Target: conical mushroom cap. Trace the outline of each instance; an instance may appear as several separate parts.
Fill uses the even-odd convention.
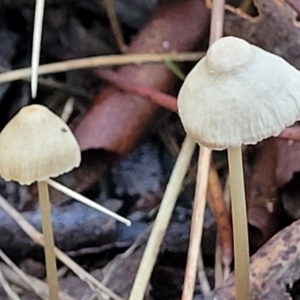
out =
[[[40,105],[31,105],[21,109],[18,114],[13,117],[0,134],[0,175],[7,181],[13,180],[23,184],[30,184],[35,181],[40,181],[51,177],[55,177],[72,169],[79,166],[81,159],[81,153],[77,141],[67,125],[56,115],[47,108]]]
[[[254,144],[266,138],[277,135],[286,127],[293,124],[300,116],[300,72],[281,58],[250,44],[244,40],[233,37],[225,37],[215,42],[210,48],[204,58],[200,60],[187,77],[180,91],[178,99],[179,114],[184,127],[187,133],[200,144],[213,149],[219,150],[230,147],[237,147],[243,144]]]

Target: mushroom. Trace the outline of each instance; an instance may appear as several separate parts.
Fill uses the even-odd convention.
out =
[[[200,145],[216,150],[228,149],[229,169],[230,174],[234,241],[236,285],[236,299],[244,300],[249,299],[249,257],[247,219],[243,175],[241,147],[244,144],[253,144],[271,136],[276,136],[286,127],[293,124],[300,116],[300,72],[280,57],[265,51],[241,39],[233,37],[226,37],[218,40],[210,47],[205,57],[199,61],[187,77],[180,91],[178,99],[179,114],[186,132]]]
[[[17,115],[13,117],[0,134],[0,175],[7,181],[13,180],[26,185],[30,184],[37,181],[42,219],[42,225],[43,229],[47,276],[49,287],[50,300],[58,300],[58,288],[56,264],[54,249],[54,244],[49,197],[48,186],[45,180],[51,177],[55,177],[71,170],[79,166],[81,159],[81,153],[77,142],[74,136],[66,124],[57,116],[44,106],[38,105],[31,105],[21,109]]]

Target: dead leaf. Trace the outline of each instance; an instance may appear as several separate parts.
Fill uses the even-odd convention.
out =
[[[285,300],[292,299],[291,295],[288,290],[299,277],[300,259],[299,261],[300,245],[300,219],[278,233],[270,240],[251,258],[250,271],[250,298],[253,300],[275,300]],[[235,292],[234,285],[234,275],[231,275],[222,285],[216,288],[207,300],[235,300],[234,294]]]
[[[245,39],[250,42],[282,57],[299,69],[300,69],[300,58],[299,54],[300,40],[300,25],[297,19],[297,15],[293,9],[283,0],[256,0],[254,1],[259,13],[258,17],[252,17],[231,6],[227,5],[226,8],[224,30],[226,35],[231,35]]]
[[[209,205],[215,218],[216,222],[218,237],[222,252],[222,261],[225,266],[230,267],[233,259],[233,238],[232,233],[231,218],[229,210],[225,202],[224,195],[218,174],[214,164],[212,163],[209,171],[207,196]]]
[[[297,206],[299,197],[299,193],[292,194],[287,192],[287,186],[291,181],[295,173],[300,171],[300,142],[291,141],[287,139],[277,138],[270,138],[260,143],[256,146],[250,146],[246,152],[245,159],[245,171],[246,193],[248,213],[248,221],[251,226],[252,232],[254,236],[250,237],[253,250],[258,248],[281,228],[287,222],[287,216],[295,220],[300,213],[300,209]],[[287,194],[288,196],[289,204],[287,201]]]
[[[83,191],[96,181],[107,166],[113,161],[121,157],[134,148],[144,135],[151,133],[154,128],[159,126],[163,119],[166,112],[148,99],[129,93],[125,93],[114,87],[107,85],[96,96],[92,105],[76,126],[75,133],[82,150],[89,153],[83,153],[84,160],[80,168],[62,177],[61,181],[70,187],[78,191]],[[193,50],[199,43],[207,31],[210,13],[203,1],[193,0],[177,1],[163,1],[146,26],[140,32],[129,47],[129,53],[165,52]],[[126,78],[129,82],[155,90],[165,92],[171,92],[174,88],[177,78],[163,63],[157,64],[129,65],[122,67],[117,71],[119,78]],[[55,193],[55,202],[62,202],[66,198],[60,194]],[[100,149],[98,153],[95,149]]]
[[[157,126],[163,117],[158,106],[147,99],[117,90],[111,87],[106,87],[97,95],[93,104],[75,129],[75,134],[83,151],[90,149],[104,149],[122,156],[135,146],[137,142],[146,131],[151,132],[149,126]],[[209,18],[209,12],[206,8],[204,2],[196,0],[183,1],[177,0],[175,1],[163,1],[150,21],[130,45],[129,49],[130,53],[183,51],[192,50],[199,42],[206,30]],[[171,92],[176,82],[176,76],[163,64],[144,64],[139,66],[133,65],[122,67],[118,70],[118,75],[127,79],[131,83],[166,92]]]

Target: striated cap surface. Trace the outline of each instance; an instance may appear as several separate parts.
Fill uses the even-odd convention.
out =
[[[81,159],[81,153],[77,142],[73,134],[67,125],[56,115],[47,108],[41,105],[31,105],[21,109],[18,114],[13,117],[0,134],[0,175],[7,181],[13,180],[23,184],[30,184],[36,181],[40,181],[51,177],[55,177],[71,170],[79,166]]]
[[[277,135],[286,127],[293,124],[296,120],[300,119],[300,72],[280,57],[265,51],[241,39],[233,37],[225,37],[215,42],[209,49],[206,56],[200,60],[187,77],[179,93],[178,100],[179,114],[184,127],[187,133],[200,144],[213,149],[218,150],[230,147],[237,147],[243,144],[254,144],[266,138]]]

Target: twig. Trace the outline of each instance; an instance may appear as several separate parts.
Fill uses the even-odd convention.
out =
[[[30,287],[27,282],[25,282],[18,272],[17,273],[15,268],[11,268],[6,265],[2,263],[0,263],[3,273],[5,277],[9,282],[14,284],[26,290],[33,291],[42,299],[45,300],[49,300],[48,293],[48,287],[46,283],[32,276],[25,274],[25,275],[34,287],[34,290],[31,289],[31,285]],[[74,298],[67,294],[63,292],[60,292],[60,299],[67,300],[75,300]]]
[[[111,0],[103,0],[103,3],[107,13],[111,27],[112,30],[116,40],[118,46],[121,52],[125,52],[127,49],[127,47],[124,41],[121,29],[116,14],[113,1]]]
[[[43,299],[49,299],[48,297],[40,293],[40,292],[25,273],[13,263],[5,253],[0,249],[0,256],[3,261],[10,267],[11,267],[14,272],[27,284],[27,288],[32,291],[34,291],[37,295]],[[3,265],[1,265],[2,270],[3,269]],[[4,272],[4,275],[6,278],[5,274]],[[46,289],[48,290],[48,286]]]
[[[21,300],[21,299],[18,295],[18,294],[14,292],[4,277],[1,267],[0,268],[0,283],[2,286],[4,290],[11,300]]]
[[[208,175],[210,163],[211,151],[205,147],[201,147],[200,151],[200,155],[198,163],[198,167],[196,191],[195,202],[193,210],[191,229],[190,240],[187,263],[183,287],[182,300],[190,300],[193,298],[196,274],[201,239],[202,235],[204,214],[205,205],[208,180]],[[212,10],[210,38],[210,45],[222,36],[223,30],[224,8],[224,0],[214,0]]]
[[[70,97],[66,102],[63,108],[63,110],[61,114],[61,119],[66,123],[67,123],[70,117],[74,110],[75,101],[73,97]]]
[[[208,178],[208,173],[210,164],[211,150],[205,147],[201,147],[200,152],[198,163],[198,167],[196,185],[196,192],[194,202],[189,246],[188,253],[188,258],[187,262],[182,295],[182,300],[190,300],[193,298],[195,282],[196,277],[197,263],[199,258],[200,246],[202,235],[204,218],[204,214],[206,201],[206,197]]]
[[[39,63],[40,55],[40,51],[42,35],[42,28],[44,12],[45,0],[36,0],[35,15],[34,23],[33,38],[32,63],[31,61],[31,65],[32,69],[31,78],[31,90],[33,100],[35,98],[37,93],[38,79]]]
[[[128,93],[135,93],[142,97],[147,97],[155,103],[173,112],[177,113],[178,111],[176,98],[172,96],[145,86],[141,86],[131,82],[129,82],[125,79],[121,77],[118,73],[111,70],[103,69],[96,70],[96,74],[105,80],[114,85],[118,88]]]
[[[219,241],[219,237],[217,233],[216,238],[216,242],[215,255],[214,274],[214,278],[215,280],[214,285],[217,286],[224,280],[224,274],[222,262],[222,254],[221,247]]]
[[[72,270],[80,279],[88,284],[90,288],[98,294],[100,290],[101,291],[109,296],[113,299],[118,300],[124,300],[106,287],[100,282],[87,272],[83,269],[63,252],[56,247],[54,249],[57,258]],[[20,227],[34,242],[44,247],[43,235],[38,231],[18,212],[0,195],[0,206]]]
[[[222,262],[226,268],[231,265],[233,258],[233,239],[231,223],[230,212],[226,203],[225,204],[224,196],[222,188],[217,171],[213,163],[212,163],[209,171],[208,188],[208,194],[207,196],[209,205],[215,218],[217,226],[218,239],[218,243],[221,247],[221,254]]]
[[[176,201],[181,189],[182,183],[188,168],[193,153],[195,148],[195,143],[187,136],[186,136],[174,167],[161,203],[159,211],[155,221],[146,247],[130,294],[129,300],[142,300],[156,260],[162,240],[164,236],[172,214]]]
[[[157,54],[153,53],[137,54],[129,54],[115,55],[99,56],[87,58],[77,59],[54,63],[42,65],[40,65],[38,71],[39,75],[43,75],[53,73],[65,72],[75,70],[108,66],[113,66],[129,64],[154,63],[160,63],[166,60],[181,61],[196,61],[203,57],[203,52],[187,52],[185,53],[165,53]],[[25,68],[16,70],[2,73],[0,73],[0,83],[9,82],[29,78],[31,74],[31,68]]]
[[[128,226],[132,225],[131,224],[131,221],[123,217],[108,209],[80,194],[71,189],[70,189],[63,185],[51,179],[46,179],[48,180],[44,180],[44,181],[55,189],[86,205],[87,205],[103,213],[112,217]]]
[[[198,277],[200,284],[202,292],[205,297],[209,295],[211,291],[211,288],[208,279],[206,275],[205,268],[203,260],[202,253],[200,253],[198,261]]]

